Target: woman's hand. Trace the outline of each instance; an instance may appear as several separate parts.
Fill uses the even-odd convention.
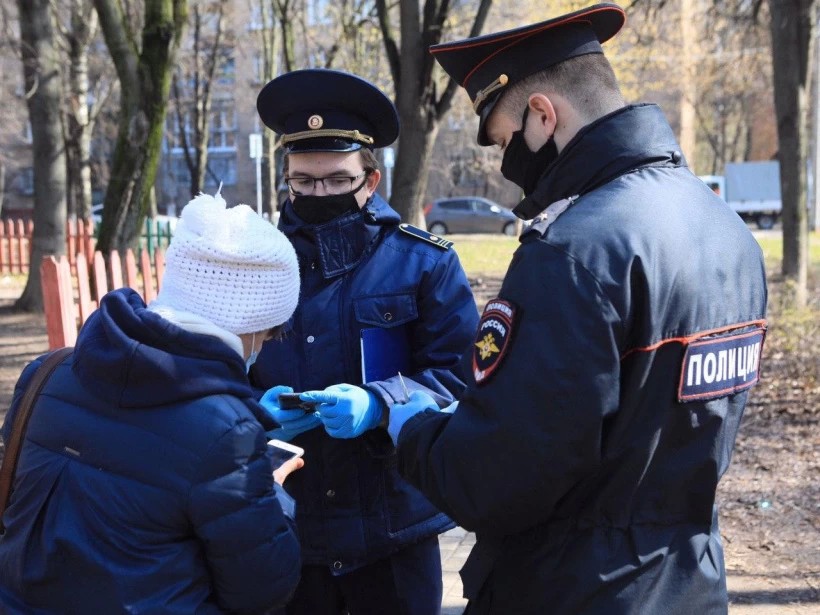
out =
[[[304,460],[301,458],[294,458],[285,462],[274,471],[273,474],[274,480],[281,485],[283,485],[284,481],[292,472],[301,468],[304,466]]]

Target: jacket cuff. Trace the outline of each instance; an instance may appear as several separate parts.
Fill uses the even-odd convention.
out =
[[[360,385],[365,389],[374,395],[382,403],[382,410],[388,408],[397,403],[401,403],[405,402],[405,395],[398,381],[384,380],[386,381],[376,381]]]
[[[274,482],[274,493],[282,509],[284,514],[288,519],[293,520],[295,519],[295,501],[285,490],[279,483]]]

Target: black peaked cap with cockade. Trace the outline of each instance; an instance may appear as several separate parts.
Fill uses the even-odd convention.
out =
[[[286,73],[268,82],[258,94],[257,109],[263,123],[282,137],[282,143],[288,152],[355,151],[363,147],[371,149],[384,147],[394,142],[399,134],[398,114],[391,100],[378,88],[369,82],[353,74],[327,69],[306,69]]]
[[[477,142],[481,145],[491,145],[486,133],[486,121],[502,94],[512,85],[531,75],[571,58],[592,53],[604,53],[601,44],[613,37],[625,23],[624,10],[612,3],[600,3],[595,5],[538,23],[495,33],[431,46],[430,51],[445,71],[466,90],[480,119]]]

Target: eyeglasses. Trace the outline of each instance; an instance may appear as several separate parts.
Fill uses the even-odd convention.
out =
[[[332,195],[342,194],[353,190],[353,183],[358,179],[367,175],[367,170],[355,176],[332,176],[315,178],[306,176],[290,177],[286,177],[285,180],[290,190],[296,195],[307,195],[311,194],[315,191],[317,183],[321,183],[326,193]]]

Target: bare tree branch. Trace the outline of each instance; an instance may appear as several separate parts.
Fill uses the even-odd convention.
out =
[[[399,50],[396,41],[394,30],[390,22],[389,8],[387,6],[385,0],[376,0],[375,4],[376,6],[379,25],[393,81],[397,89],[401,81],[401,66]]]
[[[441,118],[451,107],[453,98],[458,89],[459,85],[454,80],[449,79],[444,91],[435,106],[437,118]],[[481,0],[468,36],[471,38],[479,35],[483,29],[492,4],[492,0]]]
[[[121,4],[116,0],[93,0],[102,27],[105,33],[106,43],[123,89],[126,89],[137,80],[138,48],[129,30],[126,26],[125,17]]]

